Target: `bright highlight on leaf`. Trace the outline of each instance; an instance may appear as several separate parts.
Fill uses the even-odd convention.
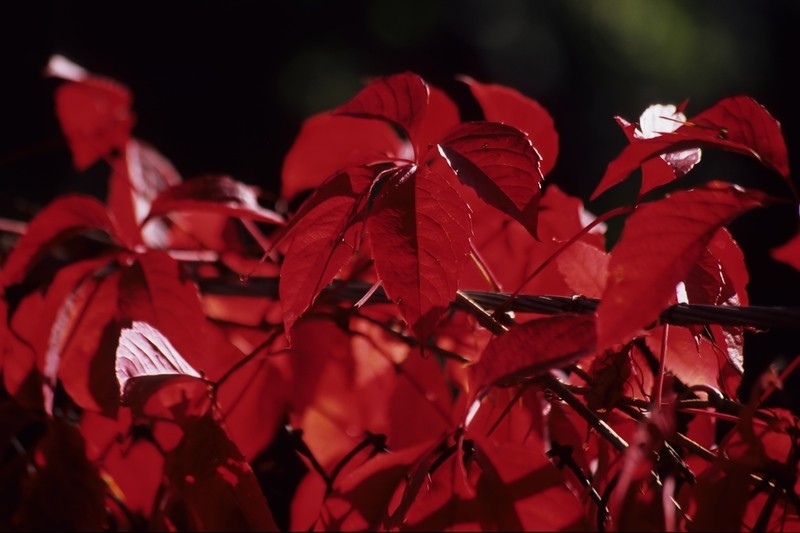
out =
[[[603,177],[590,198],[595,199],[608,189],[626,179],[635,169],[658,156],[666,154],[665,161],[670,162],[678,177],[693,166],[692,150],[706,147],[726,150],[756,158],[783,178],[793,191],[794,186],[789,178],[788,154],[779,123],[759,104],[751,98],[743,96],[725,98],[715,105],[690,119],[673,131],[662,131],[657,137],[631,138],[631,143],[609,164]],[[652,123],[652,113],[646,113],[645,122]],[[668,179],[660,179],[652,185],[664,184]],[[622,121],[623,128],[627,128],[627,122]]]
[[[123,328],[120,334],[118,346],[116,352],[116,361],[115,366],[121,394],[125,393],[127,383],[131,379],[151,376],[180,375],[201,378],[200,374],[192,368],[164,335],[146,322],[134,321],[130,328]]]

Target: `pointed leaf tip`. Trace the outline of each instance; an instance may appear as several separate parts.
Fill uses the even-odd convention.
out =
[[[365,118],[372,118],[391,122],[402,128],[408,136],[413,137],[423,119],[428,106],[429,90],[424,80],[417,75],[409,72],[405,72],[374,80],[352,99],[332,112],[336,115],[346,115]]]

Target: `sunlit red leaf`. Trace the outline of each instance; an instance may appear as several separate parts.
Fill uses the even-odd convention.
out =
[[[608,264],[610,256],[603,250],[581,241],[573,243],[562,252],[556,260],[558,270],[563,274],[565,282],[576,294],[592,298],[599,298],[605,289]]]
[[[439,142],[439,150],[461,181],[473,188],[484,201],[517,219],[532,235],[536,235],[536,221],[543,177],[540,168],[540,157],[525,134],[513,127],[504,124],[484,122],[473,122],[460,124]]]
[[[387,414],[391,428],[387,439],[388,445],[394,449],[401,449],[434,438],[441,438],[450,427],[451,402],[450,398],[451,394],[439,361],[434,358],[415,357],[411,353],[402,364],[395,367],[398,374],[397,384],[391,396]],[[415,413],[413,417],[406,416],[410,412]]]
[[[566,194],[551,183],[545,190],[541,200],[537,227],[538,241],[524,227],[512,218],[478,199],[477,194],[471,188],[463,187],[461,193],[473,210],[473,244],[503,290],[520,290],[527,293],[573,296],[577,289],[566,283],[566,273],[574,265],[569,265],[562,273],[560,261],[552,261],[530,280],[529,276],[561,248],[562,244],[580,232],[594,217],[585,210],[580,199]],[[462,289],[485,290],[490,287],[478,269],[467,267],[462,278]],[[605,250],[604,226],[602,222],[580,237],[579,241],[600,250]],[[569,255],[577,253],[568,249],[564,254]],[[591,268],[592,277],[598,274]]]
[[[742,369],[736,365],[740,361],[730,361],[724,343],[724,339],[720,339],[722,346],[714,347],[708,339],[701,337],[696,339],[688,329],[680,327],[671,326],[669,330],[666,355],[666,369],[688,386],[704,384],[708,384],[724,392],[731,397],[735,397],[742,377]],[[660,353],[661,347],[661,332],[658,328],[654,333],[646,338],[647,345],[653,353]]]
[[[390,124],[380,121],[366,120],[324,112],[313,116],[306,120],[284,159],[281,174],[281,196],[286,199],[291,199],[306,190],[318,187],[330,176],[352,166],[405,157],[412,157],[410,146],[400,140]]]
[[[373,118],[388,121],[402,128],[408,136],[413,138],[417,129],[422,121],[428,106],[429,92],[427,84],[417,75],[409,72],[405,72],[374,80],[348,102],[334,110],[334,115],[347,115],[356,117]]]
[[[718,229],[745,211],[761,206],[767,200],[761,192],[744,190],[728,184],[716,182],[691,190],[678,192],[661,200],[641,206],[627,221],[620,240],[611,253],[608,283],[597,312],[598,347],[602,349],[628,340],[655,319],[667,304],[678,282],[684,279]]]
[[[158,502],[154,523],[158,529],[238,531],[278,531],[270,510],[251,468],[220,425],[209,413],[205,416],[187,421],[184,427],[185,434],[176,449],[166,455],[164,472],[169,482],[162,500]]]
[[[553,119],[545,108],[536,101],[525,96],[515,89],[497,84],[485,84],[463,75],[460,80],[468,85],[473,95],[480,104],[487,121],[504,123],[514,127],[526,133],[541,157],[541,172],[543,176],[547,176],[554,166],[558,155],[558,134],[555,128]]]
[[[163,457],[157,443],[144,439],[138,439],[131,435],[124,439],[121,432],[125,426],[124,416],[109,418],[93,411],[86,411],[80,416],[79,429],[86,442],[86,456],[93,464],[102,465],[101,475],[111,491],[119,498],[128,510],[148,517],[153,507],[154,499],[163,477]]]
[[[100,159],[109,156],[115,151],[123,151],[135,122],[135,117],[131,109],[132,95],[126,86],[109,79],[93,76],[87,76],[79,81],[66,81],[55,90],[56,115],[72,150],[74,166],[79,170],[84,170]]]
[[[687,124],[676,130],[676,134],[708,142],[710,145],[755,157],[764,164],[788,180],[789,172],[788,155],[780,124],[763,106],[749,96],[736,96],[723,99],[712,107],[689,119]]]
[[[259,205],[257,192],[253,187],[237,181],[227,175],[208,175],[189,179],[163,190],[152,202],[148,218],[174,212],[209,212],[274,224],[283,224],[284,220],[282,216],[275,212]]]
[[[729,231],[723,227],[718,230],[708,245],[709,254],[718,261],[725,284],[729,286],[737,301],[737,305],[745,306],[749,304],[749,299],[747,288],[749,281],[749,275],[742,250]]]
[[[31,220],[24,235],[18,240],[13,250],[6,259],[2,272],[2,283],[7,286],[21,282],[33,264],[53,246],[61,241],[84,231],[99,230],[116,239],[117,232],[114,222],[103,204],[91,197],[79,195],[67,195],[54,200]]]
[[[291,389],[296,382],[290,381],[287,357],[280,358],[274,355],[265,360],[254,361],[244,371],[232,373],[217,389],[216,399],[224,416],[226,430],[232,440],[248,461],[252,461],[272,443],[276,433],[285,423]]]
[[[290,237],[291,241],[282,265],[279,292],[284,314],[285,331],[290,335],[294,323],[311,305],[324,287],[329,284],[357,249],[361,223],[357,220],[358,199],[352,192],[349,175],[344,173],[337,176],[319,191],[331,192],[329,196],[309,199],[315,203],[309,210],[303,209],[298,218],[291,221],[292,227]]]
[[[532,320],[514,327],[507,332],[492,340],[481,355],[479,361],[470,367],[474,383],[478,390],[493,384],[506,384],[517,379],[544,373],[553,368],[564,365],[590,353],[595,350],[595,322],[592,316],[577,316],[566,315]]]
[[[622,181],[644,162],[661,154],[700,147],[718,148],[754,157],[788,181],[789,171],[787,148],[779,124],[765,108],[749,97],[739,96],[724,99],[705,111],[690,119],[677,130],[648,139],[642,139],[627,146],[608,166],[606,172],[591,197],[595,199],[604,191]]]
[[[425,340],[455,295],[458,288],[458,280],[469,252],[470,220],[470,209],[445,178],[429,171],[424,167],[418,169],[410,168],[401,169],[389,178],[376,198],[367,222],[367,228],[377,271],[388,296],[398,304],[410,326],[421,341]]]

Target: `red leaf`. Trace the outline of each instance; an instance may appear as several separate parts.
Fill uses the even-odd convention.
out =
[[[429,92],[427,84],[418,75],[408,72],[374,80],[351,100],[332,112],[336,115],[347,115],[357,117],[378,119],[390,122],[402,128],[409,137],[413,138],[422,121],[428,106]]]
[[[532,320],[514,327],[509,331],[492,340],[481,355],[477,363],[471,366],[472,380],[477,387],[476,392],[492,384],[506,385],[517,379],[542,374],[553,368],[562,366],[595,351],[595,322],[593,316],[579,316],[566,315]]]
[[[642,182],[640,187],[639,196],[659,186],[669,182],[688,173],[700,160],[702,151],[698,148],[665,153],[660,156],[649,159],[642,163]],[[647,139],[657,137],[662,134],[672,132],[686,122],[686,117],[683,113],[683,106],[666,105],[656,104],[648,107],[641,115],[637,124],[633,125],[620,117],[614,118],[623,129],[630,142],[635,143],[642,139]]]
[[[445,92],[433,86],[428,86],[429,92],[429,103],[426,111],[412,139],[416,150],[418,162],[428,151],[436,146],[436,142],[448,131],[460,122],[460,115],[456,105]]]
[[[164,252],[150,251],[143,254],[138,254],[133,263],[122,271],[118,312],[119,321],[140,321],[149,323],[167,337],[181,355],[196,369],[212,381],[218,378],[243,355],[227,340],[219,329],[208,321],[203,311],[197,285],[186,276],[180,264]]]
[[[45,292],[35,291],[25,296],[15,309],[9,325],[8,335],[3,338],[6,343],[2,371],[5,388],[19,399],[51,413],[52,403],[64,340],[58,337],[69,335],[76,319],[68,313],[75,308],[79,287],[88,281],[97,282],[94,278],[109,262],[108,257],[91,260],[81,261],[65,266],[56,273]],[[80,334],[75,337],[83,345],[91,345],[90,341],[84,340]]]
[[[119,398],[117,389],[112,385],[114,373],[113,353],[116,334],[113,318],[116,310],[119,275],[116,271],[109,275],[101,275],[102,270],[95,265],[92,272],[85,271],[84,276],[69,294],[65,295],[58,289],[54,295],[48,293],[48,300],[58,298],[60,302],[58,311],[54,318],[44,359],[44,376],[49,379],[49,391],[45,393],[46,408],[50,413],[57,377],[76,404],[85,409],[99,411],[112,416],[116,414]],[[82,269],[89,265],[81,265]]]
[[[483,84],[465,75],[458,78],[468,85],[473,95],[480,105],[487,121],[503,123],[514,127],[526,133],[541,157],[541,172],[544,177],[551,171],[557,159],[558,153],[558,134],[555,128],[553,119],[545,108],[536,101],[525,96],[516,90],[499,84]]]
[[[25,233],[18,241],[6,260],[2,272],[2,283],[7,286],[21,282],[36,261],[58,242],[86,230],[99,230],[105,232],[116,240],[117,230],[104,205],[91,197],[79,195],[69,195],[56,199],[35,216],[29,224]]]
[[[691,119],[675,131],[648,139],[642,139],[629,145],[608,166],[606,172],[590,199],[595,199],[604,191],[622,181],[645,161],[664,153],[700,147],[714,147],[754,157],[781,175],[791,185],[789,178],[788,154],[779,123],[770,115],[766,109],[750,97],[739,96],[725,99]]]
[[[157,529],[228,531],[278,531],[269,508],[254,473],[235,445],[213,417],[209,414],[202,417],[186,420],[184,436],[176,448],[166,455],[164,471],[168,481],[163,499],[158,502],[156,514],[153,519]]]
[[[160,221],[153,221],[144,228],[139,227],[147,216],[153,199],[163,190],[181,182],[181,178],[170,162],[148,144],[136,139],[130,139],[127,144],[123,156],[114,160],[112,173],[109,181],[108,206],[109,211],[113,212],[122,234],[131,242],[138,244],[143,242],[151,247],[162,248],[167,246],[167,227]]]
[[[564,277],[566,283],[576,294],[592,298],[599,298],[604,290],[606,282],[608,263],[610,258],[608,254],[602,250],[583,241],[576,241],[563,251],[556,260],[558,269]]]
[[[746,288],[749,282],[749,275],[742,250],[725,227],[719,229],[712,239],[708,246],[708,251],[718,262],[725,284],[730,286],[730,291],[734,294],[737,301],[736,305],[745,306],[749,304],[749,297]]]
[[[531,453],[531,444],[508,443],[496,444],[488,440],[477,443],[473,455],[459,464],[465,456],[456,452],[434,472],[411,506],[404,525],[407,529],[433,531],[534,531],[584,530],[588,528],[580,502],[564,483],[564,478],[540,451]]]
[[[462,182],[475,189],[484,201],[515,218],[535,237],[538,205],[541,194],[541,182],[543,178],[540,168],[540,157],[525,134],[513,127],[498,123],[473,122],[462,124],[449,133],[439,144],[440,151]]]
[[[279,293],[283,308],[285,331],[289,335],[295,322],[312,304],[323,288],[328,285],[357,249],[358,229],[361,225],[357,220],[358,200],[352,191],[350,176],[343,172],[328,182],[306,203],[296,217],[289,222],[293,226],[289,236],[292,240],[282,265]]]
[[[353,471],[340,482],[326,500],[321,518],[327,530],[348,531],[370,530],[377,531],[388,521],[392,498],[404,482],[413,466],[429,455],[434,447],[434,442],[426,442],[397,452],[382,454],[371,459]]]
[[[470,210],[454,188],[441,176],[424,168],[405,167],[400,169],[388,179],[379,192],[367,222],[367,228],[375,262],[375,267],[388,296],[399,305],[407,321],[419,339],[424,342],[443,312],[454,298],[458,287],[458,280],[469,252]]]
[[[128,88],[110,79],[92,76],[87,76],[77,82],[67,81],[58,87],[55,92],[56,114],[72,151],[74,165],[79,170],[85,170],[99,159],[109,156],[114,150],[123,151],[135,122],[134,114],[131,110],[132,96]]]
[[[226,175],[208,175],[190,179],[162,191],[152,202],[148,219],[155,216],[164,215],[174,211],[181,212],[210,212],[279,225],[284,223],[283,217],[275,212],[259,205],[255,188],[237,181]]]
[[[687,124],[676,130],[676,134],[690,138],[706,141],[711,145],[746,155],[753,156],[788,180],[790,174],[787,150],[779,122],[761,105],[752,98],[745,96],[738,96],[724,99],[707,110],[691,118]]]
[[[306,120],[284,159],[281,174],[282,183],[281,194],[284,199],[292,199],[303,191],[315,188],[328,178],[343,169],[356,165],[401,158],[405,152],[407,158],[412,157],[410,146],[402,141],[388,123],[364,120],[340,115],[335,116],[325,111]]]
[[[603,349],[628,340],[655,319],[668,303],[677,283],[685,278],[719,228],[723,226],[745,211],[763,205],[766,196],[756,191],[747,191],[728,184],[715,182],[696,189],[677,192],[663,199],[641,206],[627,220],[620,239],[611,253],[608,284],[597,312],[598,348]]]

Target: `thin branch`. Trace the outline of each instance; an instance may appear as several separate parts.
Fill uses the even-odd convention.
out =
[[[714,324],[725,326],[738,326],[762,329],[775,328],[787,328],[800,329],[800,307],[730,306],[720,306],[696,304],[676,304],[665,309],[657,320],[661,323],[680,326]],[[511,296],[510,293],[475,291],[460,291],[466,296],[487,310],[496,310],[502,307],[507,310],[550,315],[571,314],[591,314],[595,312],[599,303],[598,299],[576,296],[572,297],[541,295],[517,295],[509,305],[505,306]],[[246,284],[226,277],[216,278],[204,278],[197,280],[202,292],[215,294],[278,298],[278,277],[251,277]],[[344,302],[357,302],[366,295],[372,284],[357,282],[341,282],[337,280],[324,290],[323,294]],[[373,304],[390,302],[380,287],[364,304]]]

